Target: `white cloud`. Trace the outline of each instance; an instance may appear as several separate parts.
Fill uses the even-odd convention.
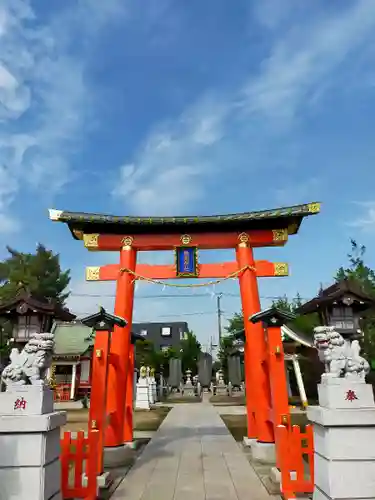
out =
[[[268,117],[281,119],[283,125],[295,116],[311,97],[311,93],[319,90],[326,80],[345,59],[350,52],[355,50],[372,34],[375,27],[375,3],[362,0],[355,3],[353,8],[342,10],[338,14],[327,16],[323,19],[315,20],[311,23],[306,23],[298,28],[290,30],[284,38],[276,42],[269,57],[264,61],[262,69],[257,78],[251,78],[245,89],[245,96],[244,103],[249,113],[261,113]],[[342,80],[335,82],[342,86]]]
[[[0,7],[0,37],[4,34],[7,28],[7,24],[8,20],[7,18],[7,14],[5,10],[1,5]]]
[[[355,204],[359,206],[365,211],[363,215],[348,223],[348,225],[354,227],[367,231],[373,231],[375,228],[375,201],[370,201],[366,202],[359,202]]]
[[[97,0],[86,0],[68,5],[64,3],[57,8],[57,13],[47,24],[39,19],[29,0],[3,0],[0,11],[0,151],[3,161],[12,172],[13,195],[26,183],[37,189],[48,188],[49,195],[63,186],[71,175],[70,158],[78,146],[84,132],[93,95],[85,79],[85,53],[79,50],[70,51],[72,42],[77,35],[82,43],[98,35],[98,30],[112,20],[120,21],[124,3],[120,0],[111,0],[104,2]],[[8,196],[0,200],[0,205],[8,204],[13,200]]]
[[[273,137],[290,131],[300,113],[305,112],[318,103],[324,94],[336,86],[342,87],[342,75],[336,77],[343,61],[373,35],[375,24],[375,2],[360,0],[350,8],[338,10],[335,14],[325,12],[311,18],[305,16],[302,24],[280,32],[279,37],[271,37],[272,43],[268,56],[263,61],[257,73],[252,74],[244,84],[238,86],[226,95],[207,95],[174,121],[166,123],[151,133],[134,157],[120,167],[114,194],[124,200],[127,210],[140,215],[181,213],[206,194],[205,186],[214,176],[223,179],[227,170],[246,169],[244,175],[265,163]],[[265,25],[266,11],[276,5],[280,7],[268,27],[273,28],[288,15],[293,19],[293,7],[281,12],[281,3],[274,0],[257,12],[258,19]],[[272,158],[272,165],[276,164],[278,159]]]
[[[9,214],[8,206],[12,201],[14,197],[18,187],[18,183],[14,177],[11,173],[8,167],[0,164],[0,234],[17,232],[20,226],[18,221],[14,217]]]
[[[311,201],[315,200],[320,202],[321,192],[322,188],[320,180],[316,178],[309,178],[304,181],[299,183],[291,183],[275,190],[274,192],[277,204],[290,206],[292,205],[304,203],[307,201],[305,200]]]
[[[167,215],[184,209],[194,200],[199,198],[202,193],[201,179],[213,173],[213,167],[209,159],[205,157],[205,150],[209,155],[209,149],[221,140],[223,133],[222,126],[224,118],[229,112],[230,104],[218,102],[211,100],[203,100],[183,114],[177,122],[154,132],[141,148],[133,164],[123,165],[120,169],[120,179],[116,183],[114,195],[129,200],[130,207],[140,215],[154,214]]]
[[[295,14],[297,10],[301,8],[301,2],[298,0],[254,0],[251,4],[251,11],[255,19],[263,26],[271,30],[272,30],[279,26],[281,22],[287,20],[291,13]],[[306,11],[307,5],[303,3],[302,8]]]
[[[14,76],[10,73],[6,67],[0,64],[0,102],[1,106],[0,111],[0,121],[4,121],[10,118],[17,118],[27,110],[30,104],[30,93],[29,89],[21,85]]]
[[[14,218],[10,215],[6,213],[0,213],[0,235],[3,234],[8,234],[18,232],[20,228],[20,225],[18,220]]]

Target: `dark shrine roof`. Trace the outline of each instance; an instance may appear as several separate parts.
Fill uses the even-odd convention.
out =
[[[311,337],[304,334],[291,329],[286,325],[281,326],[281,331],[283,342],[294,342],[298,344],[302,345],[306,347],[313,347],[313,345]],[[246,340],[245,335],[245,330],[242,330],[235,333],[234,337],[237,342],[239,342],[240,347],[241,345],[242,347]]]
[[[320,203],[315,202],[307,204],[268,210],[233,214],[206,216],[149,217],[123,216],[114,216],[110,215],[63,211],[50,209],[49,214],[50,220],[63,222],[67,224],[75,239],[80,239],[76,233],[80,232],[88,234],[122,234],[127,231],[134,234],[157,233],[169,232],[176,233],[184,232],[188,230],[193,232],[238,231],[270,229],[288,229],[289,234],[296,234],[304,217],[318,213],[320,209]]]
[[[0,303],[0,315],[11,314],[9,313],[24,314],[29,310],[36,311],[42,314],[52,316],[57,320],[68,321],[74,320],[77,317],[68,310],[68,309],[53,301],[49,301],[45,299],[39,299],[26,291],[22,291],[13,299],[9,301]]]
[[[334,284],[323,290],[314,298],[299,307],[296,311],[299,314],[307,314],[315,312],[320,308],[330,305],[336,301],[348,295],[358,302],[362,302],[362,308],[364,309],[375,305],[375,299],[363,291],[359,283],[354,280],[344,279]]]

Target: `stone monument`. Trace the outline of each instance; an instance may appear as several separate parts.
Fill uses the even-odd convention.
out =
[[[160,373],[159,382],[159,386],[158,395],[159,395],[158,399],[161,400],[167,395],[167,391],[168,389],[166,385],[165,384],[165,380],[163,374],[164,373]]]
[[[218,395],[228,395],[228,388],[224,380],[224,375],[223,370],[219,369],[217,373],[218,374],[218,378],[217,383],[215,387],[215,394]]]
[[[365,376],[369,371],[369,364],[360,354],[360,347],[357,340],[347,341],[332,327],[316,327],[314,331],[314,343],[325,366],[325,371],[318,386],[319,406],[307,407],[307,416],[314,425],[314,452],[315,480],[313,500],[338,499],[375,499],[375,406],[372,386],[365,383]]]
[[[195,389],[193,384],[191,378],[192,373],[191,370],[187,370],[186,373],[186,381],[183,387],[183,395],[187,397],[195,397]]]
[[[233,356],[228,356],[228,378],[231,385],[234,388],[240,389],[242,380],[242,378],[240,356],[236,355],[231,355]]]
[[[147,374],[147,369],[145,366],[141,366],[139,374],[139,378],[136,387],[136,396],[135,409],[143,409],[150,410],[149,391],[149,386]]]
[[[211,383],[212,375],[212,356],[208,353],[201,353],[198,362],[198,377],[200,384],[203,389],[209,389]]]
[[[149,404],[151,404],[151,405],[155,403],[153,396],[154,396],[152,387],[151,383],[152,383],[151,373],[151,369],[148,365],[148,367],[146,367],[146,372],[148,387],[148,392]]]
[[[51,364],[54,342],[52,333],[36,333],[31,335],[30,339],[20,353],[17,349],[12,349],[9,365],[4,368],[1,378],[1,384],[6,386],[6,391],[0,394],[0,497],[9,500],[61,500],[60,430],[66,422],[66,412],[53,412],[53,392],[45,383],[45,376]]]
[[[151,390],[151,398],[153,402],[153,404],[158,401],[157,386],[155,378],[155,369],[153,368],[150,369],[149,386]]]
[[[178,391],[179,391],[181,386],[182,372],[182,364],[180,359],[171,358],[169,361],[169,375],[168,384],[172,392],[177,390]]]

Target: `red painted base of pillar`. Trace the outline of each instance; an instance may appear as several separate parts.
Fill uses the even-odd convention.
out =
[[[125,270],[135,271],[136,263],[136,252],[131,246],[125,246],[120,253],[120,268],[123,269],[118,277],[117,284],[115,308],[115,315],[122,317],[127,321],[127,326],[123,328],[115,327],[111,338],[110,362],[108,378],[107,414],[110,414],[109,422],[105,436],[105,447],[114,447],[123,445],[124,441],[125,401],[127,378],[129,367],[129,361],[132,317],[134,294],[134,276]]]
[[[124,432],[124,442],[128,443],[133,441],[133,395],[134,373],[134,347],[135,346],[131,345],[129,356],[129,365],[128,369],[126,385],[125,406]]]
[[[245,375],[247,410],[248,436],[264,443],[274,442],[274,435],[269,413],[270,405],[270,396],[269,381],[267,369],[266,346],[263,325],[250,323],[249,318],[254,314],[260,312],[260,303],[254,259],[252,248],[246,243],[239,243],[236,254],[239,269],[246,268],[239,277],[239,281],[244,320],[245,336]]]

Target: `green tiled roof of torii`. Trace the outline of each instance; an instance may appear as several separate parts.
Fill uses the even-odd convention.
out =
[[[306,204],[267,210],[232,214],[205,216],[148,217],[120,216],[79,212],[73,212],[50,209],[49,216],[50,220],[66,223],[73,234],[74,238],[79,239],[75,233],[80,231],[87,234],[93,233],[102,234],[121,234],[130,232],[134,234],[166,233],[167,232],[178,233],[187,231],[196,232],[215,232],[272,229],[288,229],[290,234],[296,234],[304,217],[320,212],[320,203],[315,202]]]

